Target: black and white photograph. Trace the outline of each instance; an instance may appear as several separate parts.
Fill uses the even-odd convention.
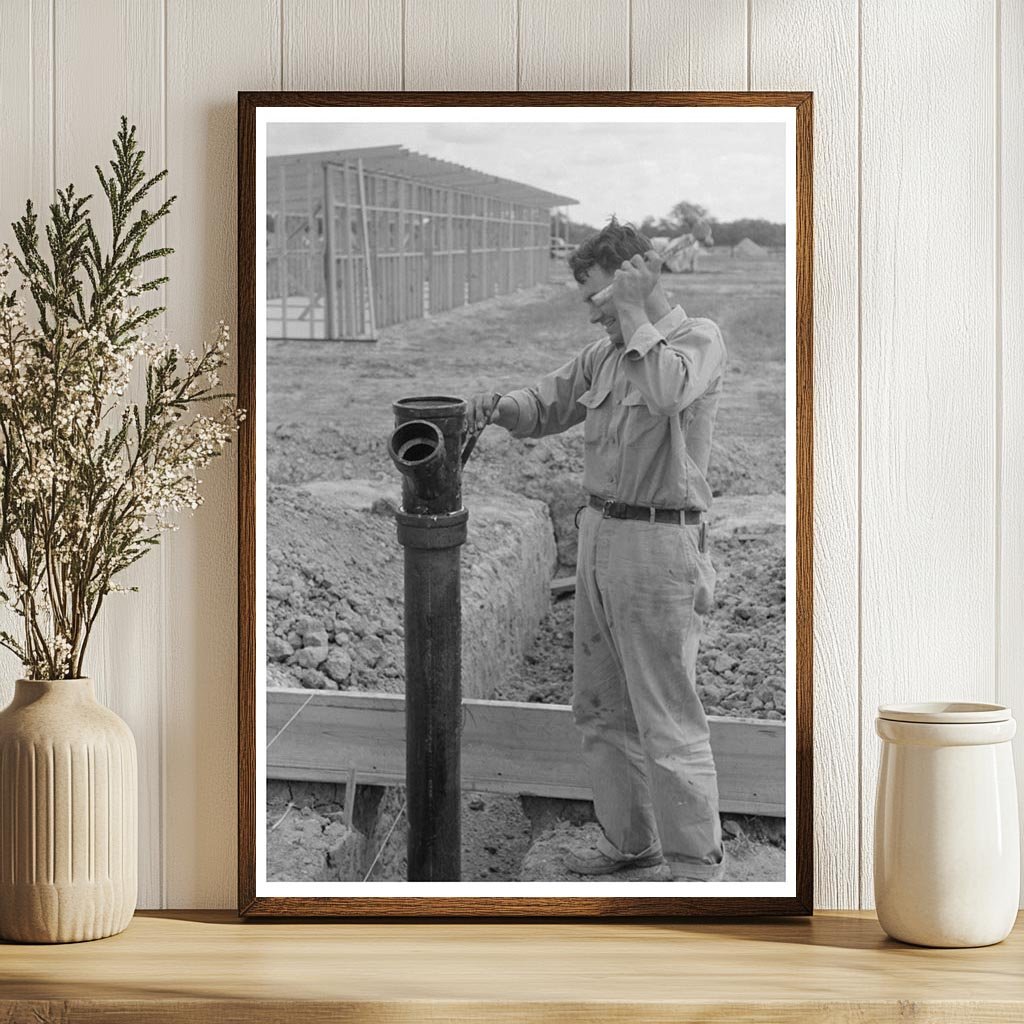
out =
[[[796,118],[792,106],[364,106],[256,108],[255,213],[255,896],[324,899],[459,897],[515,899],[741,900],[796,896],[797,177]]]

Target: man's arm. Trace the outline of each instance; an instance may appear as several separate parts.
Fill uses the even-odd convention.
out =
[[[717,325],[706,319],[687,320],[667,341],[646,318],[627,336],[629,340],[626,347],[623,368],[628,380],[643,394],[652,412],[659,415],[676,415],[706,392],[708,388],[724,371],[726,356],[724,343]]]
[[[597,342],[588,346],[576,357],[532,386],[503,394],[491,392],[474,395],[468,401],[467,431],[478,432],[488,423],[501,426],[517,437],[538,437],[563,431],[585,419],[586,409],[576,401],[589,388],[592,377],[595,350],[602,342]]]
[[[643,395],[652,413],[665,416],[676,415],[703,394],[715,379],[721,376],[725,365],[725,347],[718,327],[710,320],[690,320],[673,333],[670,342],[664,339],[649,319],[645,303],[660,281],[660,259],[652,252],[624,262],[616,273],[611,289],[625,346],[623,366],[626,377]]]
[[[594,345],[590,345],[563,366],[540,379],[535,385],[510,392],[502,397],[498,409],[499,417],[491,420],[505,427],[516,437],[540,437],[565,431],[585,418],[586,408],[577,402],[590,386]]]

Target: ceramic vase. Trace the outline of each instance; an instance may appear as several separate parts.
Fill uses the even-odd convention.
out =
[[[137,896],[137,763],[134,739],[126,723],[95,700],[93,681],[84,678],[68,680],[17,680],[13,702],[0,713],[0,938],[22,942],[55,943],[97,939],[122,931],[132,918]]]
[[[875,816],[874,887],[878,922],[890,936],[903,942],[932,947],[971,947],[995,944],[1008,936],[1017,915],[1019,895],[1019,847],[1018,812],[1011,746],[1016,724],[1006,706],[962,702],[880,706],[875,728],[883,741]]]

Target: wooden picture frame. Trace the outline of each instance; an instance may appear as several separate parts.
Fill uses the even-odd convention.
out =
[[[239,92],[238,103],[238,402],[249,412],[241,428],[238,487],[239,572],[238,827],[238,913],[248,917],[289,916],[479,918],[512,917],[671,917],[811,914],[813,905],[812,774],[812,531],[813,486],[812,435],[812,95],[807,92],[609,92],[451,93]],[[787,525],[790,574],[786,616],[788,634],[785,780],[788,859],[784,894],[742,896],[737,883],[720,895],[705,895],[689,886],[683,896],[668,893],[611,895],[597,883],[543,894],[481,896],[475,882],[470,894],[453,893],[442,883],[426,892],[418,882],[416,892],[380,895],[378,882],[363,882],[367,893],[336,895],[295,886],[285,894],[272,894],[258,869],[257,853],[267,820],[258,816],[257,788],[266,786],[268,775],[258,772],[268,735],[266,687],[257,668],[259,602],[266,602],[266,570],[258,571],[258,496],[262,486],[257,467],[266,465],[257,429],[262,420],[259,342],[266,346],[266,291],[263,312],[258,306],[258,267],[265,254],[257,245],[266,211],[257,207],[258,138],[269,107],[286,112],[329,108],[369,110],[486,108],[491,111],[608,108],[620,112],[733,110],[777,112],[788,126],[788,181],[792,187],[788,221],[786,310],[788,323],[787,420],[791,428],[787,452],[789,485]],[[276,712],[291,723],[308,706],[326,708],[329,699],[298,689],[275,695]],[[331,780],[349,780],[345,793],[354,794],[358,769],[339,765]],[[288,321],[291,291],[287,280],[281,298],[281,323]],[[358,338],[365,325],[351,321],[336,332]],[[343,280],[341,297],[324,295],[329,324],[331,302],[345,302]],[[394,697],[380,697],[381,716],[393,706]],[[375,333],[375,310],[368,308],[369,332]],[[334,217],[324,217],[323,231],[330,232]],[[345,820],[353,817],[350,797]],[[727,732],[730,719],[719,720]]]

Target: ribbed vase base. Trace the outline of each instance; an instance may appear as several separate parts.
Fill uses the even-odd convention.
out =
[[[0,939],[34,943],[63,943],[98,939],[124,930],[131,918],[137,894],[137,754],[131,731],[119,717],[96,701],[91,678],[60,680],[17,680],[12,703],[0,712]]]
[[[124,930],[131,921],[136,901],[136,891],[119,891],[111,881],[60,886],[50,884],[24,885],[0,884],[0,938],[9,941],[46,944],[89,941],[114,935]]]

